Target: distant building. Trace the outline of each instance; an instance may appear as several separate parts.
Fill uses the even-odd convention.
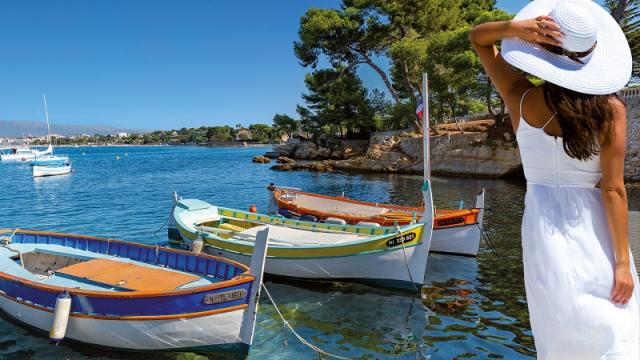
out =
[[[252,136],[251,131],[247,129],[241,129],[237,132],[235,140],[238,141],[242,141],[251,140]]]
[[[125,132],[120,132],[116,134],[116,137],[120,138],[124,138],[128,136],[129,134]]]

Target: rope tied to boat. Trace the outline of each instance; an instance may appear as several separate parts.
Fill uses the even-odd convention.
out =
[[[12,240],[15,235],[20,229],[18,228],[13,231],[13,233],[9,236],[5,236],[1,238],[0,237],[1,241],[0,243],[2,247],[4,247],[9,250],[18,254],[20,259],[20,264],[24,269],[24,263],[22,254],[23,253],[18,250],[14,249],[8,245],[12,242]]]
[[[498,256],[498,252],[496,247],[489,235],[489,234],[479,223],[475,224],[477,225],[480,231],[481,236],[485,241],[491,252],[492,252],[497,256]]]
[[[1,238],[1,245],[8,248],[8,246],[12,241],[12,239],[15,235],[20,229],[18,228],[13,231],[13,233],[9,236],[5,236]]]
[[[338,355],[330,353],[311,343],[305,339],[299,334],[295,330],[290,324],[284,317],[273,298],[264,284],[262,284],[262,287],[270,301],[273,305],[277,313],[283,322],[283,326],[289,329],[298,340],[304,345],[308,347],[318,353],[319,357],[325,356],[338,359],[347,360],[351,360],[351,358],[345,357]]]
[[[408,273],[409,278],[414,289],[418,295],[421,295],[421,290],[417,287],[415,282],[412,276],[409,264],[408,262],[404,240],[401,241],[401,242],[403,253],[404,263]],[[395,222],[395,227],[397,235],[401,235],[402,231],[399,225],[397,219]]]

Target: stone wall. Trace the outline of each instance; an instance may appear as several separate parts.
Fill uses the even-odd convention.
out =
[[[621,92],[621,96],[626,105],[627,115],[628,121],[627,125],[628,135],[627,151],[625,159],[625,178],[630,181],[640,181],[640,88],[633,88],[631,89],[626,89]]]

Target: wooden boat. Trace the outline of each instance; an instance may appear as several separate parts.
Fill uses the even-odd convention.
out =
[[[246,266],[224,258],[154,246],[74,234],[21,230],[0,230],[0,309],[18,321],[40,330],[50,332],[51,339],[57,342],[64,338],[96,346],[133,351],[161,350],[172,351],[246,351],[252,340],[257,302],[256,292],[261,287],[262,265],[254,260],[256,271],[250,272]],[[258,252],[255,258],[264,261],[266,238],[262,237]]]
[[[36,157],[30,164],[31,166],[40,165],[62,165],[70,161],[68,156],[44,155],[46,156]]]
[[[230,258],[246,264],[253,249],[256,230],[270,228],[270,241],[265,268],[265,272],[273,275],[321,280],[353,280],[388,287],[412,289],[423,284],[431,237],[432,211],[427,211],[424,216],[425,222],[412,224],[396,228],[387,227],[383,228],[308,222],[220,207],[195,199],[180,199],[175,203],[168,236],[191,245],[199,240],[205,242],[205,252]],[[428,180],[422,188],[426,204],[431,204],[431,190]]]
[[[270,204],[269,213],[278,213],[286,217],[294,217],[316,221],[331,221],[337,219],[342,219],[348,224],[374,226],[390,226],[410,224],[420,220],[424,211],[424,207],[412,207],[368,202],[355,200],[342,196],[330,196],[306,192],[293,188],[275,186],[271,184],[268,188],[270,192]],[[475,207],[456,210],[436,209],[434,218],[431,251],[474,256],[478,254],[484,208],[484,190],[477,195]]]

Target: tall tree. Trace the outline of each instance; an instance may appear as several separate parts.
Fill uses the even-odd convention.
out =
[[[300,20],[299,41],[294,42],[294,51],[303,66],[316,68],[321,55],[325,56],[334,68],[340,68],[346,71],[351,71],[361,64],[366,64],[378,74],[385,84],[388,91],[397,104],[402,101],[394,88],[388,75],[375,61],[377,57],[384,55],[389,42],[385,40],[385,27],[374,18],[365,18],[366,11],[348,6],[340,10],[311,8]]]
[[[285,114],[276,114],[273,119],[273,126],[277,129],[286,133],[289,138],[291,138],[295,132],[299,129],[299,122],[291,117]]]
[[[633,62],[633,76],[637,77],[640,76],[640,0],[605,0],[603,4],[607,7],[614,18],[621,26],[627,38],[631,49]]]
[[[307,104],[306,108],[300,107],[298,112],[313,120],[318,128],[324,128],[333,133],[337,131],[343,138],[350,132],[361,133],[368,133],[376,128],[373,120],[374,113],[367,98],[367,91],[358,77],[351,71],[343,69],[322,69],[309,74],[304,78],[308,93],[303,94],[303,98]]]

